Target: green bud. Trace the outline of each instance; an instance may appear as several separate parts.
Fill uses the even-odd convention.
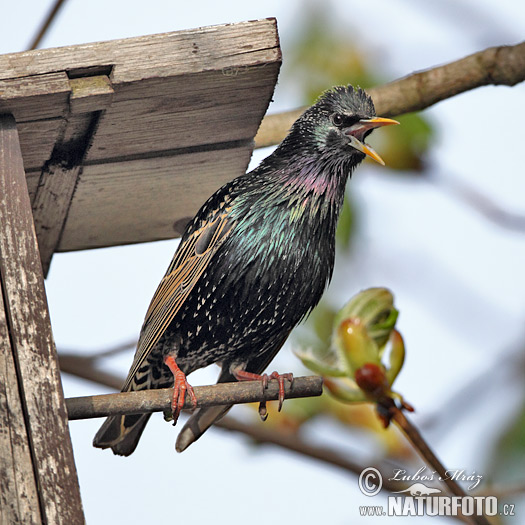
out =
[[[351,377],[355,371],[366,363],[379,363],[380,361],[378,348],[375,342],[369,336],[365,325],[357,318],[346,318],[339,324],[337,334],[338,351],[341,352],[341,356],[347,364],[347,369]]]
[[[398,312],[393,305],[393,296],[391,292],[384,288],[369,288],[358,293],[338,312],[334,320],[334,336],[337,339],[338,333],[337,327],[346,319],[351,318],[358,318],[365,326],[369,336],[377,345],[380,349],[384,346],[388,340],[390,333],[395,327],[398,315]],[[337,346],[337,340],[334,342]]]

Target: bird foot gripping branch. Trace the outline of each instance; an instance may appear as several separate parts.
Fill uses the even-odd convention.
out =
[[[184,405],[186,392],[188,393],[195,409],[197,406],[197,400],[192,386],[188,382],[185,375],[176,363],[175,359],[171,356],[167,356],[163,361],[173,374],[174,378],[174,385],[172,402],[171,407],[172,412],[171,417],[174,426],[175,426]]]
[[[288,380],[290,383],[290,387],[293,383],[293,374],[291,373],[280,374],[275,371],[269,375],[265,373],[261,375],[252,373],[242,370],[238,370],[234,372],[234,377],[239,381],[261,381],[263,392],[267,389],[269,380],[276,379],[279,385],[279,396],[278,398],[279,402],[278,411],[281,411],[285,396],[284,379]],[[266,401],[261,401],[259,408],[259,415],[264,422],[268,416],[266,405]]]

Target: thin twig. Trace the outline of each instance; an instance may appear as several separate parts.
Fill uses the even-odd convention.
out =
[[[525,42],[516,45],[492,47],[447,64],[412,74],[390,83],[367,90],[373,100],[378,115],[389,117],[422,110],[438,102],[463,92],[486,85],[503,85],[512,86],[525,80]],[[292,111],[266,116],[263,120],[255,139],[255,145],[259,148],[275,145],[283,140],[294,121],[298,118],[305,108],[301,108]]]
[[[290,434],[275,428],[266,428],[260,424],[249,424],[243,423],[230,416],[226,416],[213,425],[219,429],[242,434],[261,444],[277,446],[294,453],[338,468],[346,472],[359,476],[363,470],[370,467],[370,463],[364,464],[351,460],[347,456],[326,447],[310,444],[301,439],[297,433]],[[64,356],[59,354],[59,361],[62,372],[68,373],[118,390],[125,380],[110,374],[103,374],[93,366],[95,360],[91,357],[86,358],[73,354]],[[387,473],[393,466],[381,461],[372,466],[380,472],[382,479],[382,487],[389,492],[396,492],[406,489],[410,485],[401,481],[391,482]],[[467,521],[464,516],[455,516],[458,521]],[[200,387],[194,387],[196,391]]]
[[[104,350],[100,350],[93,354],[93,357],[98,360],[107,357],[111,357],[122,352],[130,350],[135,349],[137,345],[137,339],[135,338],[115,345]]]
[[[456,198],[460,199],[487,219],[501,227],[510,230],[521,232],[525,232],[525,215],[508,211],[489,196],[484,194],[472,185],[462,181],[460,177],[454,177],[444,176],[440,174],[432,173],[426,179]]]
[[[416,427],[409,421],[401,410],[394,406],[390,408],[390,412],[392,419],[404,433],[425,461],[437,472],[441,479],[446,485],[453,495],[463,498],[467,496],[465,492],[457,482],[448,474],[446,469],[426,442]],[[472,522],[478,525],[490,525],[485,516],[471,516]]]
[[[71,398],[66,399],[69,420],[93,418],[114,415],[147,413],[170,410],[173,394],[173,388],[160,389]],[[270,380],[266,389],[262,387],[260,382],[246,382],[224,383],[207,386],[194,387],[198,407],[269,401],[279,399],[279,384],[277,380]],[[296,377],[292,384],[285,380],[285,398],[294,398],[318,396],[322,395],[322,378],[318,376]],[[188,395],[185,400],[184,409],[194,408],[191,400]]]
[[[275,445],[308,458],[318,460],[347,471],[359,476],[364,469],[371,466],[379,470],[382,475],[382,487],[391,492],[402,490],[408,486],[405,482],[390,481],[386,473],[387,469],[385,464],[366,465],[353,461],[330,448],[310,444],[306,442],[296,433],[285,433],[273,427],[264,426],[264,424],[251,424],[243,423],[230,416],[226,416],[213,425],[225,431],[241,433],[251,438],[256,442],[266,445]]]
[[[447,473],[446,469],[428,445],[416,427],[409,421],[401,410],[394,406],[391,410],[395,422],[404,433],[421,455],[439,475],[441,479],[448,487],[452,494],[462,497],[467,495],[455,480],[451,479]]]
[[[85,356],[60,352],[58,355],[60,370],[62,371],[93,382],[107,386],[116,390],[120,390],[125,382],[125,378],[115,375],[100,369],[96,366],[97,356]]]
[[[36,49],[44,37],[48,30],[50,26],[56,17],[65,0],[56,0],[55,3],[42,24],[38,32],[35,36],[30,44],[29,49],[32,50]]]

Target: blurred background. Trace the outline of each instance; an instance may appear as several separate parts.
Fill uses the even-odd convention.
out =
[[[501,500],[516,504],[516,517],[505,522],[525,522],[525,179],[521,156],[525,115],[525,84],[512,87],[484,87],[447,100],[419,114],[401,117],[402,126],[383,130],[369,140],[386,161],[387,168],[366,161],[349,183],[346,206],[338,234],[339,245],[335,277],[320,309],[301,330],[323,332],[332,311],[338,309],[357,291],[374,285],[392,290],[400,315],[397,327],[406,339],[407,359],[395,387],[417,409],[412,418],[447,467],[483,476],[479,491],[497,491]],[[54,47],[269,17],[277,17],[284,61],[270,114],[312,103],[320,92],[336,84],[353,83],[369,88],[495,45],[518,43],[525,35],[525,6],[514,0],[444,0],[427,4],[412,0],[219,2],[201,0],[190,5],[171,1],[65,0],[39,47]],[[359,505],[385,505],[387,492],[370,499],[359,492],[356,476],[339,467],[291,453],[279,447],[254,443],[241,434],[213,430],[181,456],[174,452],[175,430],[157,414],[152,419],[135,454],[126,459],[92,448],[91,442],[101,420],[74,421],[70,425],[87,523],[175,523],[189,519],[201,522],[258,524],[280,519],[304,523],[370,523],[371,518],[359,517]],[[170,241],[55,255],[46,285],[58,351],[89,356],[122,345],[127,350],[111,353],[99,363],[108,373],[126,376],[145,311],[178,243]],[[305,442],[326,447],[364,466],[380,463],[415,473],[423,464],[397,430],[382,431],[369,407],[344,405],[324,397],[320,399],[286,403],[282,416],[272,412],[266,427],[289,433],[299,432]],[[26,50],[55,1],[20,0],[2,5],[0,21],[0,54]],[[109,392],[108,387],[64,374],[66,397]],[[293,337],[271,366],[281,372],[308,373],[291,351],[299,340]],[[213,367],[191,375],[192,385],[214,383],[218,370]],[[237,407],[231,413],[243,421],[258,424],[256,410]],[[254,151],[252,168],[271,151],[267,149]]]

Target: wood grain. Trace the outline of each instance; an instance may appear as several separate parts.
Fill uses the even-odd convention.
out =
[[[9,525],[17,523],[40,523],[41,519],[36,481],[33,470],[30,448],[25,423],[17,377],[7,322],[5,305],[0,292],[0,525]]]
[[[89,146],[93,131],[98,121],[98,113],[87,112],[76,114],[68,114],[63,122],[63,127],[57,139],[50,157],[42,170],[32,203],[33,217],[44,276],[48,273],[52,257],[59,243],[73,196],[82,167],[82,163]],[[97,98],[94,102],[102,102]]]
[[[58,72],[49,72],[29,77],[22,76],[10,79],[0,79],[0,113],[9,113],[13,115],[17,122],[33,121],[64,116],[67,110],[70,91],[69,79],[64,71]],[[0,56],[0,63],[3,57]]]
[[[17,124],[20,142],[26,173],[30,172],[41,171],[42,167],[50,157],[60,133],[64,126],[64,118],[54,118],[41,120],[21,122]]]
[[[33,462],[32,468],[39,494],[39,504],[42,522],[57,524],[79,524],[84,522],[76,471],[68,428],[66,411],[47,305],[42,272],[16,126],[13,117],[4,115],[0,120],[0,277],[6,314],[3,320],[7,326],[17,382],[15,387],[11,376],[10,388],[16,388],[22,395],[20,405],[24,414],[23,419]],[[28,464],[19,467],[28,470]],[[19,418],[15,426],[21,423]]]
[[[28,51],[0,56],[0,79],[16,78],[55,72],[67,71],[70,77],[76,76],[75,71],[105,67],[114,68],[111,78],[112,82],[117,83],[201,72],[205,69],[231,69],[231,74],[235,74],[235,68],[281,60],[275,19],[270,19],[219,25],[181,31],[65,47]]]
[[[105,75],[92,76],[70,79],[71,94],[69,102],[70,106],[70,111],[72,115],[105,110],[110,107],[113,97],[114,91],[109,78]]]
[[[34,223],[39,245],[39,251],[44,277],[48,272],[52,257],[58,245],[77,182],[81,167],[79,164],[68,169],[59,164],[47,166],[41,178],[34,197],[33,208]]]
[[[172,238],[181,235],[180,229],[173,226],[180,220],[192,216],[211,194],[234,175],[245,171],[251,154],[252,146],[247,144],[211,151],[195,152],[84,166],[69,212],[67,222],[58,247],[59,252]],[[96,201],[96,213],[90,204]]]
[[[235,77],[225,76],[221,70],[209,71],[169,78],[148,79],[138,83],[112,83],[115,91],[111,107],[107,109],[101,119],[91,148],[86,158],[86,162],[118,159],[130,156],[136,156],[178,148],[199,146],[204,147],[218,143],[253,138],[268,105],[277,78],[278,64],[265,67],[259,66],[243,69]]]
[[[0,56],[0,111],[13,113],[17,121],[44,272],[48,269],[53,253],[57,250],[73,250],[170,238],[180,235],[181,224],[195,213],[201,203],[222,184],[245,172],[252,149],[252,142],[273,93],[281,62],[279,43],[275,19],[265,19],[134,38]]]

